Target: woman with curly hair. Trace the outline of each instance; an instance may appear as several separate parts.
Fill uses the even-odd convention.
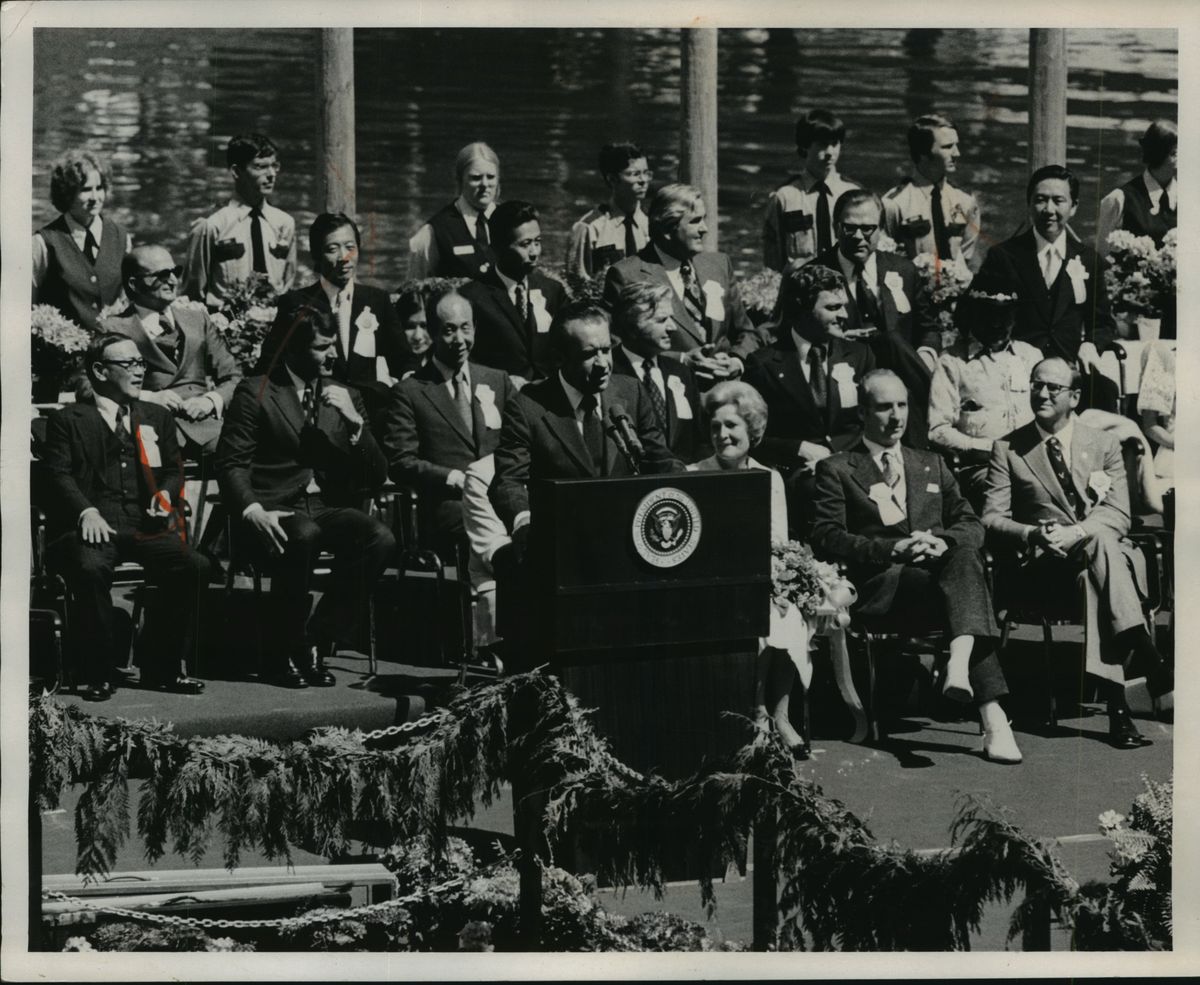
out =
[[[131,247],[130,235],[118,222],[102,216],[109,188],[108,172],[95,155],[86,151],[70,151],[54,163],[51,173],[50,198],[61,214],[33,236],[33,302],[51,304],[90,331],[97,331],[99,311],[117,299],[121,289],[121,261]]]

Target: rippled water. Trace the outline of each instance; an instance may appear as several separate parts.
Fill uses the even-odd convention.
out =
[[[679,147],[678,34],[675,30],[361,30],[356,31],[358,206],[368,246],[364,278],[392,288],[403,279],[407,238],[426,216],[453,196],[452,163],[456,150],[469,140],[486,139],[502,156],[504,196],[527,198],[542,208],[546,265],[560,264],[570,223],[603,195],[593,159],[605,140],[633,138],[648,152],[658,180],[674,178]],[[306,226],[314,214],[315,30],[50,30],[35,32],[34,228],[49,219],[48,164],[69,146],[86,145],[111,159],[115,191],[110,207],[140,241],[163,241],[181,258],[188,226],[228,197],[223,145],[235,131],[262,128],[281,144],[285,168],[274,201]],[[957,120],[963,152],[958,175],[983,201],[985,235],[1004,239],[1021,221],[1026,167],[1028,32],[1021,30],[944,31],[722,30],[719,43],[720,243],[747,273],[760,268],[760,220],[766,194],[794,169],[793,125],[797,113],[819,104],[840,112],[848,126],[841,171],[882,193],[909,169],[903,134],[913,116],[934,109]],[[1177,34],[1171,30],[1069,31],[1068,162],[1084,179],[1076,230],[1091,235],[1099,195],[1139,167],[1135,138],[1154,116],[1177,116]]]

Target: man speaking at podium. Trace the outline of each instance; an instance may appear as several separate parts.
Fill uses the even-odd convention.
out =
[[[515,541],[525,540],[521,533],[530,521],[528,489],[529,480],[619,477],[635,474],[677,471],[682,467],[667,447],[648,395],[635,378],[613,375],[609,313],[605,309],[585,300],[564,305],[549,328],[559,370],[547,379],[526,385],[509,403],[495,456],[496,475],[490,495],[499,515],[513,532]]]

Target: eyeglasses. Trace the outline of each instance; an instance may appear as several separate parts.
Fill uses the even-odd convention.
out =
[[[856,234],[861,234],[864,238],[868,238],[879,229],[879,224],[853,224],[841,223],[840,226],[842,233],[850,237]]]
[[[134,358],[118,359],[106,359],[100,361],[104,364],[118,366],[126,370],[136,368],[144,368],[146,364],[145,360],[139,356]]]
[[[165,284],[172,278],[178,279],[182,277],[183,269],[181,265],[156,271],[139,271],[136,276],[144,280],[149,280],[159,284]]]
[[[1075,389],[1073,386],[1035,380],[1031,382],[1031,391],[1035,393],[1045,390],[1051,397],[1056,397],[1064,392]]]

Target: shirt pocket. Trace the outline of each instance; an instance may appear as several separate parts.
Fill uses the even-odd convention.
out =
[[[221,263],[240,259],[245,255],[246,249],[245,244],[235,239],[227,239],[216,242],[213,247],[213,259]]]
[[[782,228],[787,246],[788,257],[807,256],[814,254],[814,215],[800,210],[795,210],[782,213]]]

